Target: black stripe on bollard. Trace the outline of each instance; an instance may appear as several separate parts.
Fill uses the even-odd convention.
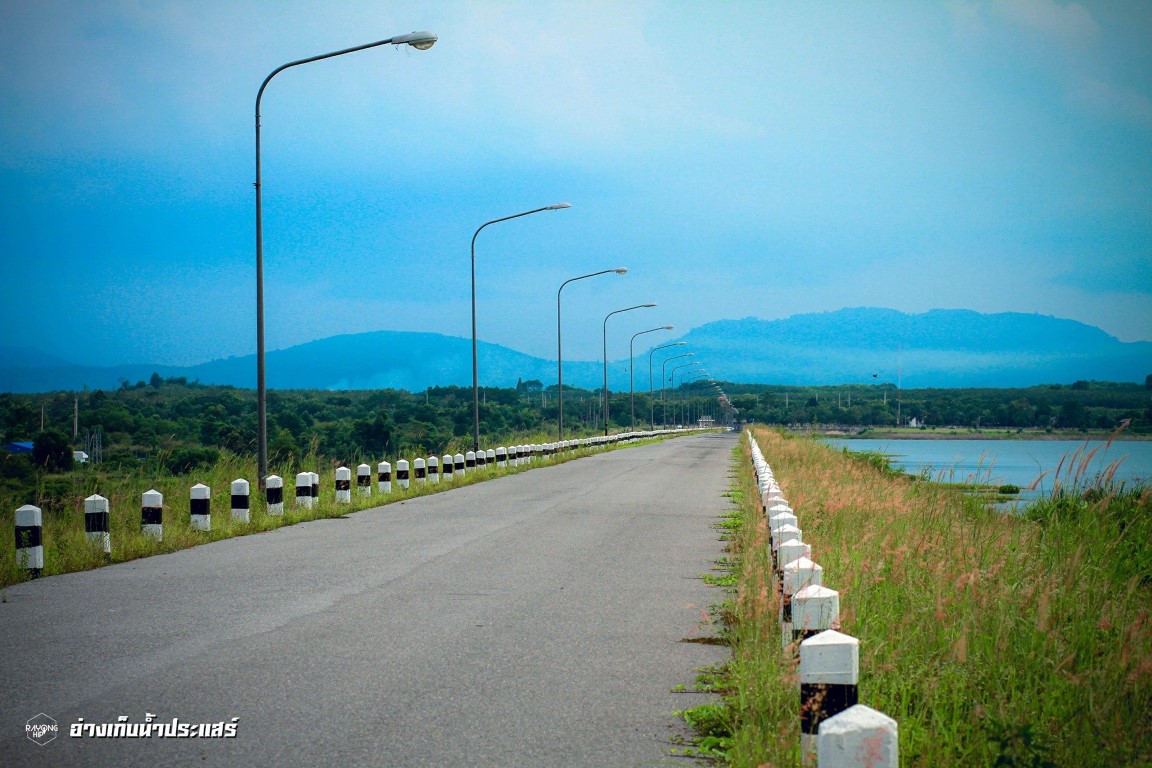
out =
[[[85,513],[85,531],[88,533],[109,533],[109,512],[97,512],[95,513]]]
[[[15,526],[15,540],[16,548],[18,549],[42,546],[42,526]]]
[[[476,458],[466,459],[466,468],[472,468],[476,467]]]
[[[826,630],[824,629],[817,629],[801,630],[793,629],[793,640],[796,642],[802,642],[802,641],[815,636]]]
[[[310,498],[312,494],[311,486],[296,486],[296,497],[299,498],[307,497]]]
[[[278,504],[283,502],[283,487],[268,487],[266,490],[267,504]]]
[[[190,503],[191,515],[210,515],[210,499],[191,499]]]
[[[141,525],[162,525],[162,507],[142,507],[141,512]]]
[[[310,490],[310,495],[315,499],[319,499],[319,492],[320,488],[318,480],[312,484]]]
[[[371,481],[370,475],[358,475],[357,481],[358,483],[358,487],[370,487]]]
[[[846,684],[827,684],[801,683],[801,729],[803,734],[816,736],[821,722],[842,712],[858,703],[858,686]]]
[[[792,595],[785,593],[782,597],[782,621],[788,623],[792,623]]]
[[[425,478],[425,467],[415,467],[415,479],[421,479]]]
[[[409,470],[397,470],[396,475],[398,480],[409,480]]]
[[[391,482],[391,472],[378,472],[378,481],[383,482]]]
[[[350,480],[346,480],[338,479],[335,486],[337,491],[346,490],[350,490],[351,484]]]
[[[238,510],[250,509],[250,496],[247,494],[231,494],[231,509]]]

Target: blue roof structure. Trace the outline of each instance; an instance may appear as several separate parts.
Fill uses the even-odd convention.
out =
[[[4,445],[3,449],[11,453],[32,453],[34,446],[33,442],[12,442]]]

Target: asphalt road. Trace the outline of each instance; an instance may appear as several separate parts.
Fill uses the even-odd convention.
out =
[[[3,589],[0,605],[0,765],[439,766],[684,766],[684,759],[669,756],[672,735],[685,732],[672,712],[707,700],[698,694],[672,693],[673,686],[692,683],[696,668],[726,659],[726,648],[683,641],[711,633],[701,615],[724,595],[698,579],[723,552],[713,522],[729,505],[725,492],[735,434],[707,434],[619,450],[400,503],[87,572],[46,578]],[[147,712],[158,722],[217,723],[239,718],[235,739],[71,739],[70,723],[143,722]],[[40,712],[58,722],[58,737],[42,746],[26,738],[25,723]]]

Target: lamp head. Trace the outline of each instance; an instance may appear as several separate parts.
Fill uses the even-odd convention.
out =
[[[656,307],[657,305],[654,303],[648,303],[641,306],[648,308]]]
[[[557,210],[564,209],[572,207],[570,203],[564,202],[546,206],[546,210]]]
[[[624,275],[628,271],[626,267],[619,267],[612,271],[619,275]]]
[[[668,325],[663,327],[664,330],[673,330],[673,326],[672,325]]]
[[[435,34],[425,31],[420,31],[394,37],[390,41],[395,45],[407,44],[419,50],[428,50],[437,42],[438,38]]]

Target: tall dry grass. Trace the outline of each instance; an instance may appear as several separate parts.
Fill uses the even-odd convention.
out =
[[[1069,487],[1025,518],[1001,514],[956,491],[890,473],[812,440],[761,429],[754,433],[824,572],[824,584],[840,592],[841,630],[860,639],[860,701],[898,720],[902,764],[912,766],[1119,766],[1152,764],[1152,508],[1148,493]],[[733,665],[737,727],[730,759],[737,766],[794,765],[798,759],[798,696],[793,652],[781,649],[763,520],[754,512],[734,545],[742,561]],[[742,479],[744,495],[754,501],[756,492],[748,477]]]

